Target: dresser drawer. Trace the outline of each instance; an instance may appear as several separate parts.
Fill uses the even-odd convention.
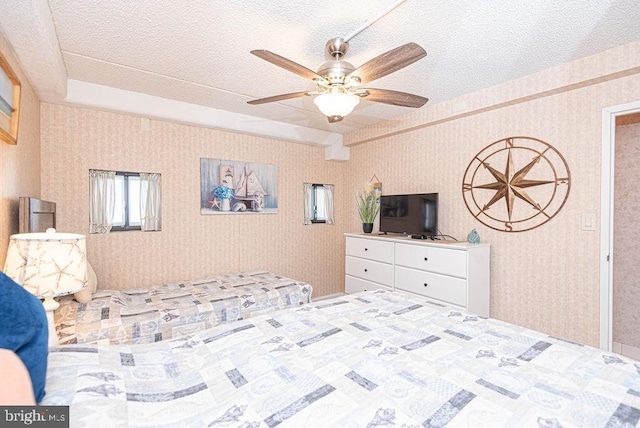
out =
[[[396,288],[447,302],[464,307],[466,307],[466,288],[467,284],[465,280],[424,271],[417,270],[400,267],[395,267],[395,286]]]
[[[389,263],[393,263],[394,246],[393,242],[378,240],[348,237],[346,240],[346,255],[352,256]]]
[[[345,294],[353,294],[359,292],[370,290],[381,289],[391,290],[387,287],[373,282],[350,276],[345,276]]]
[[[451,249],[418,245],[414,245],[398,243],[395,249],[395,264],[421,270],[425,270],[446,275],[451,275],[460,278],[467,278],[467,252]]]
[[[393,288],[393,267],[392,265],[355,257],[347,256],[345,263],[345,274],[370,281],[376,282]]]

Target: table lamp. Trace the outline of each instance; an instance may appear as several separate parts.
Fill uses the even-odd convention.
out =
[[[60,305],[53,298],[77,292],[87,285],[86,239],[84,235],[67,233],[56,233],[55,229],[47,229],[47,233],[28,233],[11,235],[5,262],[4,273],[37,297],[44,300],[43,304],[47,315],[49,330],[49,346],[58,346],[58,340],[54,325],[54,312]]]

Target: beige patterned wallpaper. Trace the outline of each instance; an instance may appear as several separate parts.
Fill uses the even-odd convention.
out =
[[[10,235],[18,232],[18,201],[20,196],[40,197],[40,182],[41,178],[40,167],[40,101],[30,84],[19,63],[14,52],[0,33],[0,50],[17,75],[21,82],[21,110],[18,133],[18,145],[9,145],[0,141],[0,271],[4,266],[5,258]]]
[[[438,192],[440,196],[439,228],[442,232],[463,240],[472,228],[476,228],[483,241],[491,244],[491,316],[571,340],[598,346],[599,334],[599,231],[581,231],[581,213],[593,213],[600,219],[600,182],[602,131],[602,111],[604,107],[640,100],[640,75],[635,74],[519,102],[452,120],[416,123],[414,114],[411,125],[418,128],[351,147],[350,176],[347,193],[354,191],[355,185],[376,173],[383,183],[385,193]],[[477,152],[491,143],[508,136],[531,136],[548,142],[564,155],[571,171],[572,185],[567,203],[557,216],[541,227],[527,232],[509,233],[493,230],[478,222],[468,211],[462,198],[462,178],[467,166]],[[399,118],[390,128],[403,128]],[[357,228],[357,218],[352,218],[351,229]],[[386,133],[385,127],[381,124],[380,133]],[[510,90],[518,84],[510,81]],[[354,135],[352,141],[357,141],[360,135]]]
[[[248,269],[266,269],[313,284],[315,297],[343,291],[341,247],[345,225],[344,187],[337,185],[336,225],[302,225],[302,182],[343,183],[347,164],[325,161],[322,148],[254,137],[151,119],[149,131],[142,130],[141,118],[130,115],[42,103],[42,197],[58,203],[58,229],[65,232],[88,233],[89,168],[162,173],[163,187],[162,232],[115,232],[104,235],[87,235],[88,258],[97,273],[100,288],[120,289],[150,285]],[[278,170],[278,214],[200,215],[200,161],[202,157],[274,164]]]
[[[638,217],[640,210],[640,193],[637,188],[640,181],[640,170],[637,165],[640,158],[640,123],[616,127],[615,156],[614,227],[613,307],[613,341],[638,348],[640,348],[640,332],[638,328],[640,324],[640,284],[637,280],[640,276],[640,231]]]

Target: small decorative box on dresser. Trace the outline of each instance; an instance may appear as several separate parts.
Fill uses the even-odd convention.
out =
[[[401,236],[346,234],[345,290],[347,294],[380,288],[401,290],[417,294],[452,305],[457,306],[471,313],[486,317],[490,316],[490,244],[470,244],[466,242],[450,241],[433,241],[417,240]]]

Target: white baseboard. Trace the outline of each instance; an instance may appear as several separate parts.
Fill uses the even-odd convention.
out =
[[[640,348],[632,346],[613,341],[612,345],[612,352],[631,358],[638,360],[640,360]]]

